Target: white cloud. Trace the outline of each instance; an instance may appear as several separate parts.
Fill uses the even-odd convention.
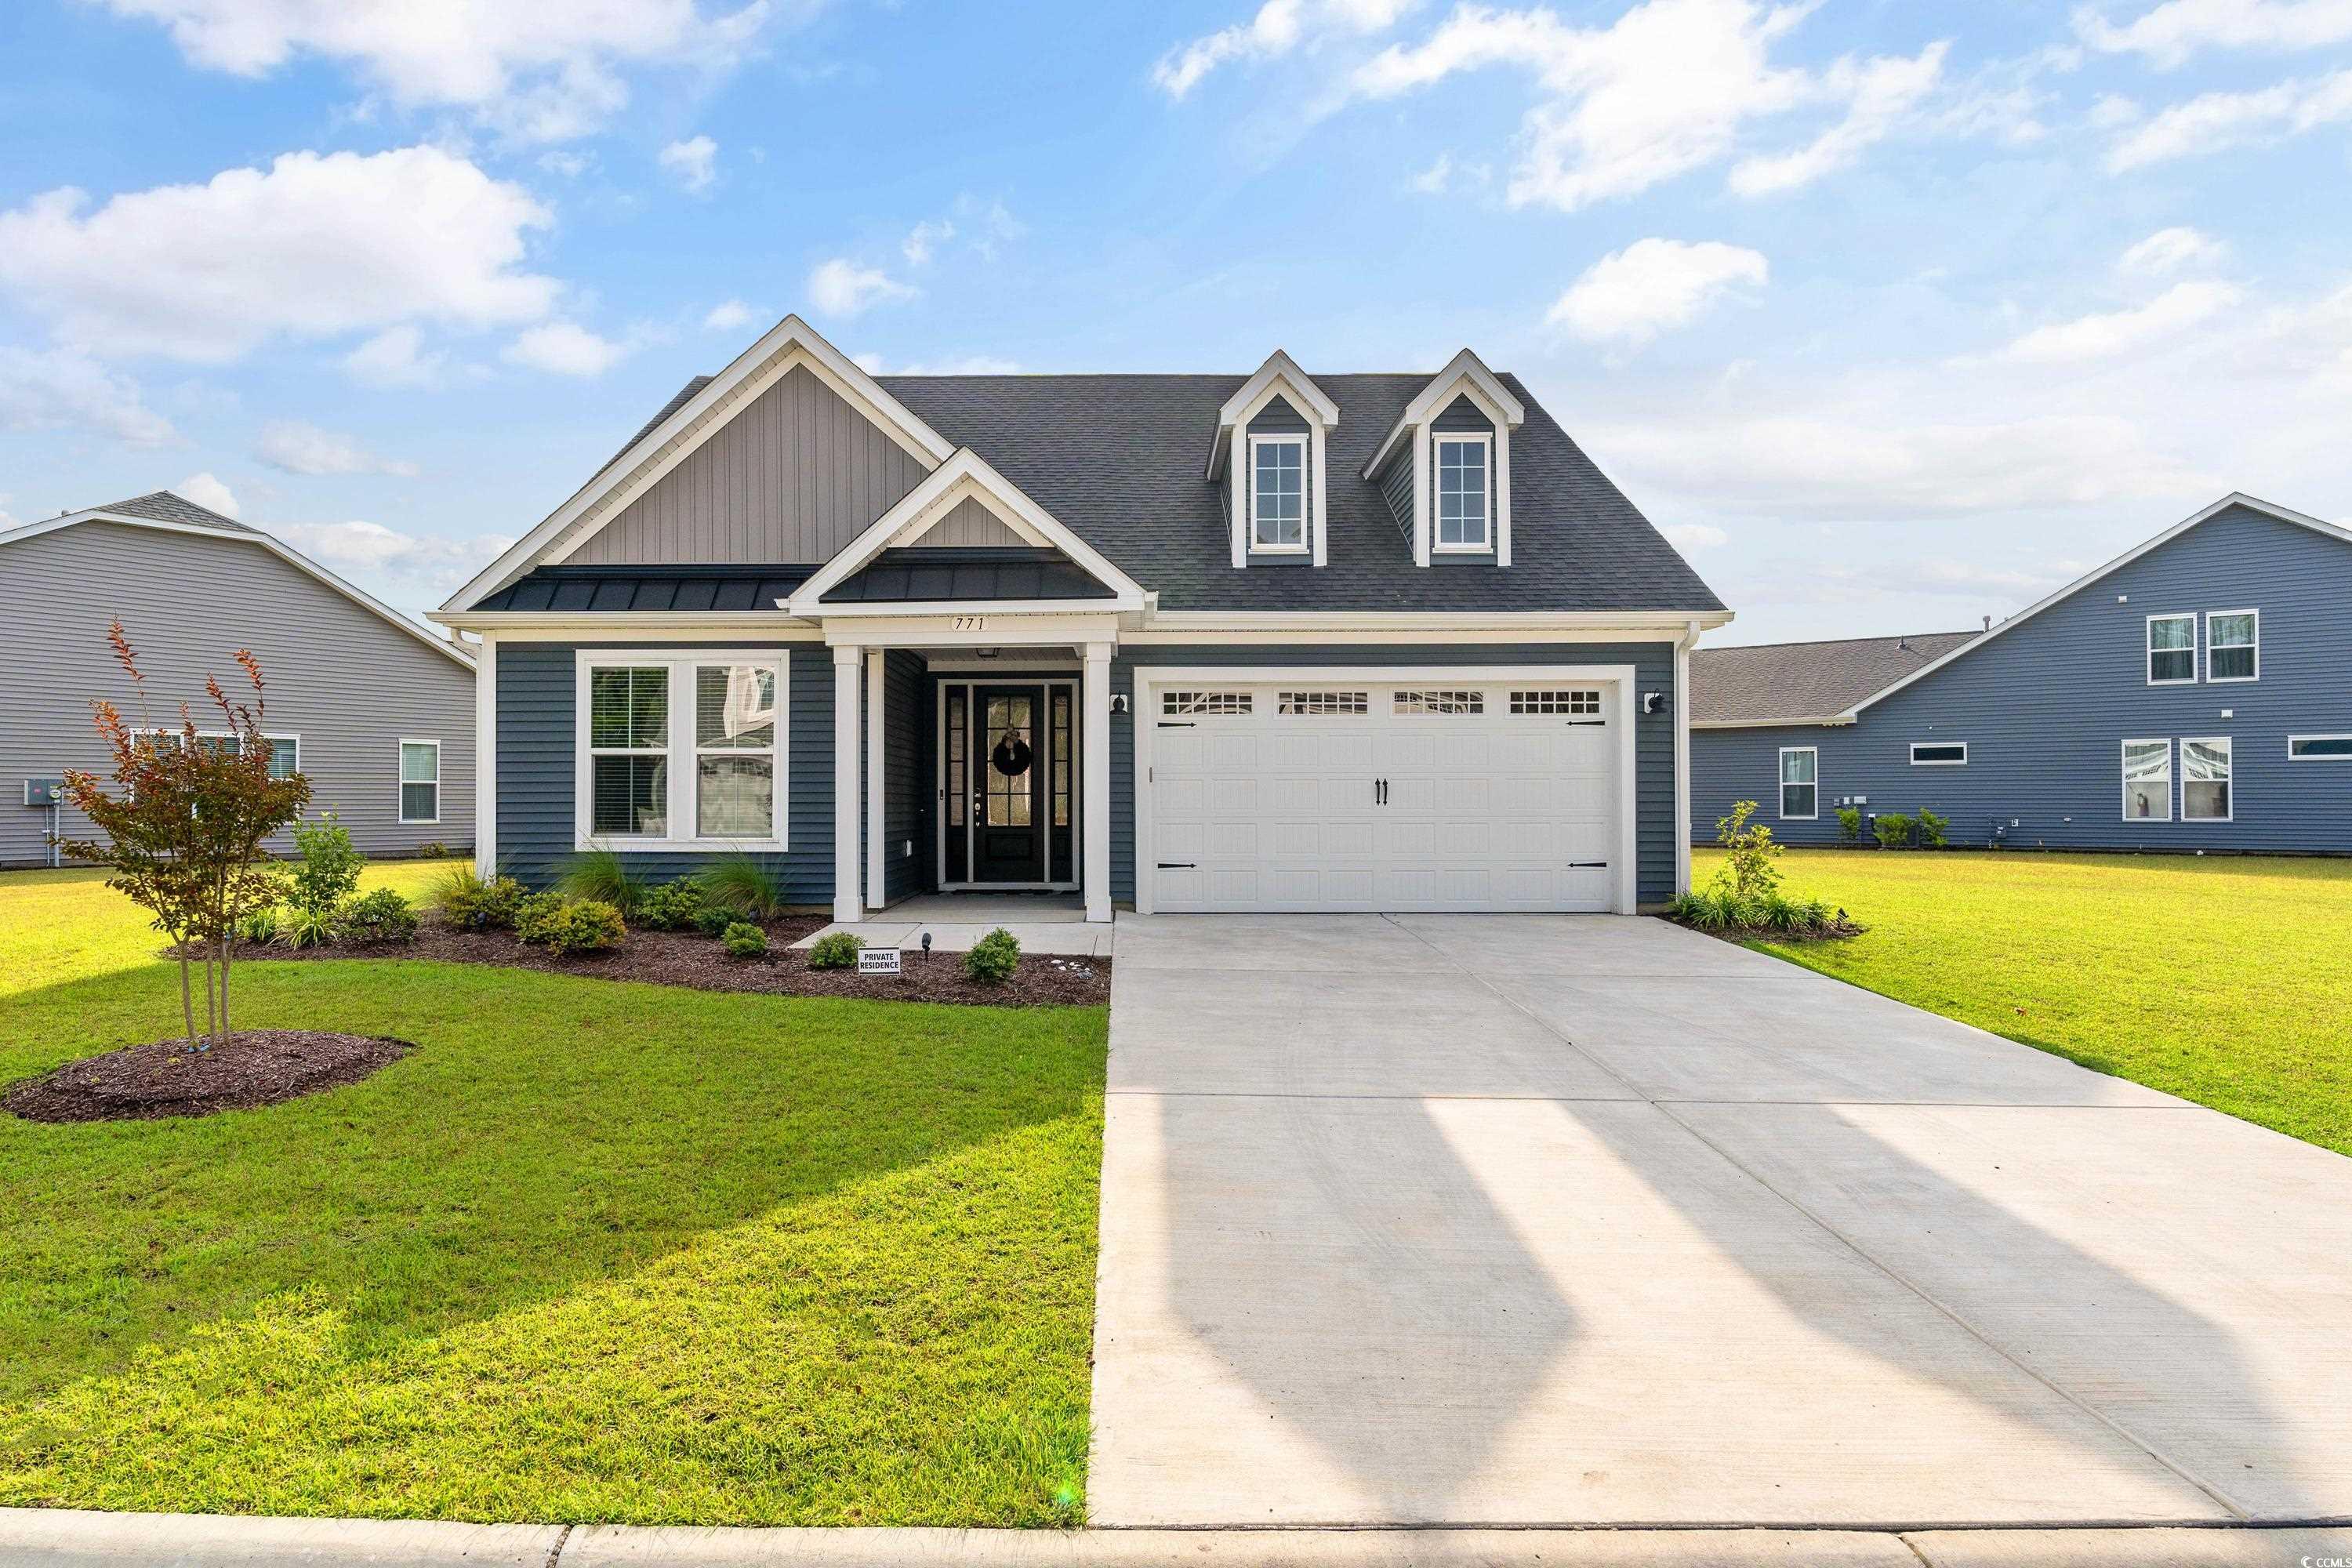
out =
[[[699,193],[708,189],[715,181],[718,143],[709,136],[699,134],[688,140],[674,142],[664,147],[658,155],[658,163],[691,193]]]
[[[248,77],[265,76],[298,56],[314,55],[350,65],[404,108],[446,107],[472,110],[485,122],[522,140],[558,141],[587,133],[626,105],[630,94],[619,72],[629,67],[683,65],[718,70],[740,55],[771,13],[768,0],[758,0],[731,11],[707,12],[696,0],[587,0],[530,5],[508,0],[100,0],[118,15],[161,22],[186,58],[196,65]]]
[[[2225,244],[2191,226],[2172,226],[2156,232],[2125,250],[2118,264],[2122,270],[2154,276],[2168,274],[2186,268],[2209,266],[2221,260],[2227,251]]]
[[[2218,281],[2186,281],[2176,285],[2143,306],[2117,311],[2094,314],[2030,331],[2006,346],[1998,357],[2014,363],[2071,363],[2107,359],[2168,340],[2240,302],[2243,292],[2234,285]]]
[[[703,330],[714,331],[736,331],[756,320],[761,313],[740,300],[731,298],[710,309],[702,322]]]
[[[1411,5],[1411,0],[1266,0],[1250,20],[1223,28],[1170,50],[1155,65],[1150,75],[1155,83],[1171,98],[1181,100],[1213,72],[1230,62],[1276,59],[1328,37],[1368,36],[1390,28]]]
[[[2216,47],[2295,51],[2352,41],[2352,0],[2167,0],[2126,24],[2116,26],[2097,6],[2083,5],[2074,12],[2075,31],[2090,47],[2106,52],[2136,52],[2164,69],[2180,66],[2200,48]]]
[[[2249,144],[2265,144],[2326,125],[2352,120],[2352,68],[2310,80],[2292,80],[2251,92],[2212,91],[2167,108],[2118,138],[2110,148],[2105,163],[2110,172],[2122,173],[2151,163]]]
[[[581,377],[598,376],[632,353],[634,345],[607,340],[570,321],[555,321],[525,331],[501,352],[501,358],[510,363],[556,374]]]
[[[1407,182],[1407,189],[1416,194],[1428,195],[1442,195],[1448,187],[1454,170],[1453,160],[1449,154],[1441,153],[1428,167],[1411,176]]]
[[[409,477],[418,473],[415,464],[384,458],[368,450],[354,438],[303,421],[289,420],[266,424],[259,436],[254,454],[257,459],[281,471],[305,476],[373,474]]]
[[[208,470],[191,475],[170,488],[183,498],[234,520],[239,517],[242,506],[226,485]]]
[[[910,265],[919,267],[929,263],[938,246],[954,237],[957,231],[951,220],[942,219],[920,221],[910,230],[901,245],[902,254]]]
[[[181,439],[168,419],[145,406],[137,384],[105,368],[84,353],[69,349],[41,351],[0,344],[0,430],[88,429],[136,447],[175,445]]]
[[[1679,552],[1689,552],[1723,546],[1728,542],[1729,536],[1725,530],[1712,525],[1695,523],[1661,525],[1659,531]]]
[[[878,268],[859,266],[845,258],[834,258],[818,264],[809,275],[806,286],[814,309],[841,318],[857,315],[875,304],[914,297],[919,290],[891,279]]]
[[[492,179],[466,159],[420,145],[376,154],[293,153],[277,158],[269,169],[229,169],[202,185],[170,185],[116,196],[92,211],[83,191],[55,189],[0,216],[0,285],[48,314],[62,338],[102,352],[156,354],[212,363],[234,359],[272,336],[326,337],[422,320],[477,328],[535,320],[549,311],[559,288],[554,279],[523,270],[526,231],[550,224],[551,215],[519,185]]]
[[[1641,346],[1664,331],[1689,325],[1727,295],[1744,287],[1761,287],[1769,279],[1769,260],[1758,251],[1713,241],[1693,243],[1654,237],[1640,240],[1595,262],[1553,303],[1545,321],[1588,341]]]
[[[407,534],[368,521],[276,525],[270,531],[298,550],[394,605],[436,605],[513,543],[511,537],[487,533],[462,540]]]
[[[1736,195],[1759,196],[1797,188],[1854,163],[1867,147],[1882,140],[1939,84],[1947,45],[1937,42],[1915,58],[1890,57],[1860,63],[1839,60],[1824,77],[1824,89],[1850,104],[1845,118],[1805,146],[1786,153],[1747,158],[1733,168],[1729,179]]]
[[[381,388],[430,387],[440,384],[447,371],[447,354],[438,352],[422,352],[420,331],[415,326],[405,324],[390,328],[362,342],[341,359],[344,369],[357,381]]]

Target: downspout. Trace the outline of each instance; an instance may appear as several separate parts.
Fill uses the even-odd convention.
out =
[[[1678,896],[1688,893],[1691,882],[1689,654],[1703,631],[1698,619],[1688,620],[1684,634],[1674,646],[1675,803],[1675,890]]]

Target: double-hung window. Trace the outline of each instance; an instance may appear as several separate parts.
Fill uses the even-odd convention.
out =
[[[1491,438],[1486,436],[1462,437],[1440,434],[1434,440],[1436,472],[1436,530],[1434,546],[1439,551],[1483,552],[1491,548]]]
[[[2122,816],[2126,820],[2168,821],[2171,816],[2171,746],[2168,739],[2128,740],[2122,742]]]
[[[300,771],[299,735],[272,734],[263,737],[268,748],[270,777],[279,779],[289,778]]]
[[[2150,685],[2195,683],[2197,676],[2197,616],[2193,614],[2154,616],[2147,619],[2147,681]]]
[[[1818,818],[1818,756],[1816,747],[1790,747],[1780,749],[1780,816],[1784,819],[1810,820]]]
[[[777,651],[667,656],[583,654],[578,676],[578,847],[779,845],[784,841],[785,799],[782,758],[784,656]]]
[[[2206,617],[2207,679],[2216,683],[2250,682],[2258,679],[2259,653],[2259,613],[2253,610],[2208,613]]]
[[[403,739],[399,744],[399,822],[404,825],[436,823],[439,819],[440,741]]]
[[[2231,742],[2228,737],[2181,740],[2181,816],[2184,821],[2231,821]]]
[[[1307,549],[1306,522],[1308,439],[1305,435],[1253,436],[1249,438],[1251,548],[1263,552],[1303,552]]]

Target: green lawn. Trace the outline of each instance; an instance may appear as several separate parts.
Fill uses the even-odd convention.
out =
[[[2337,1151],[2352,1148],[2352,861],[2300,858],[2098,855],[1811,851],[1783,857],[1789,887],[1838,903],[1871,930],[1848,942],[1750,944],[1852,983]],[[1695,852],[1694,881],[1710,878],[1720,857]]]
[[[242,968],[241,1023],[397,1034],[421,1048],[366,1083],[267,1110],[173,1121],[44,1127],[0,1116],[0,1504],[498,1520],[979,1525],[1065,1523],[1083,1515],[1105,1019],[1103,1009],[1008,1010],[723,994],[453,964],[335,962]],[[138,914],[88,871],[0,875],[0,1083],[177,1028],[176,981]],[[433,867],[373,868],[369,881],[419,889]]]

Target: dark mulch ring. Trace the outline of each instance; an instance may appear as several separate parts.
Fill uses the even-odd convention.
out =
[[[225,1110],[260,1108],[362,1081],[415,1048],[397,1039],[310,1030],[259,1029],[233,1032],[201,1050],[193,1050],[183,1037],[138,1046],[67,1064],[42,1077],[20,1082],[0,1097],[0,1107],[24,1120],[58,1123],[204,1116]]]
[[[1800,931],[1766,927],[1710,927],[1662,916],[1668,923],[1736,944],[1756,940],[1792,944],[1823,943],[1845,941],[1864,933],[1869,928],[1848,920],[1834,921],[1828,929],[1818,931]]]
[[[764,923],[771,951],[761,958],[734,959],[717,940],[696,933],[630,930],[622,946],[611,952],[569,957],[520,941],[509,931],[455,928],[428,912],[414,942],[352,943],[298,950],[278,946],[239,949],[243,960],[281,961],[391,958],[497,965],[721,991],[1012,1006],[1108,1005],[1111,961],[1104,958],[1023,955],[1013,976],[999,984],[973,982],[963,975],[960,954],[907,950],[900,976],[862,975],[855,970],[812,970],[805,952],[789,945],[830,923],[819,916],[787,916]]]

